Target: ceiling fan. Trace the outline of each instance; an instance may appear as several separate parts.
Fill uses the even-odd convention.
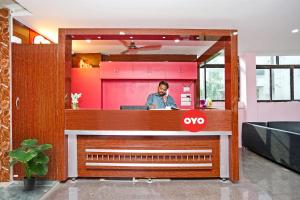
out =
[[[138,47],[134,41],[128,42],[124,40],[120,40],[120,41],[127,49],[121,52],[121,54],[133,53],[137,53],[139,51],[144,50],[142,51],[147,50],[157,50],[161,49],[162,45],[152,45],[142,46]]]

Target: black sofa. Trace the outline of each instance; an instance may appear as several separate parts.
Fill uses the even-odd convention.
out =
[[[286,167],[300,173],[300,122],[294,122],[275,121],[271,122],[247,122],[243,123],[242,128],[242,145],[252,151]]]

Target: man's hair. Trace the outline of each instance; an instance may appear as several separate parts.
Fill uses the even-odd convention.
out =
[[[169,86],[168,82],[164,81],[160,81],[162,82],[159,82],[159,87],[161,85],[165,85],[167,88],[168,90]]]

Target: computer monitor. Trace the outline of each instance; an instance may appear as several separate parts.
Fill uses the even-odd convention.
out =
[[[149,110],[149,106],[143,105],[121,105],[120,108],[120,110]]]

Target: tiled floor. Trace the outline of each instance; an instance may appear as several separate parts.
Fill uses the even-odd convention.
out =
[[[70,181],[60,184],[56,184],[56,182],[49,182],[38,186],[36,190],[27,192],[23,190],[22,182],[15,182],[11,184],[0,184],[0,200],[36,200],[40,199],[49,200],[86,200],[90,199],[113,200],[131,200],[140,199],[163,200],[192,200],[196,199],[215,200],[269,200],[273,199],[277,200],[300,200],[300,174],[295,173],[273,163],[246,150],[242,150],[240,156],[240,181],[237,185],[229,182],[223,182],[217,179],[207,180],[160,180],[154,179],[152,183],[149,183],[148,180],[138,180],[136,183],[131,180],[116,180],[105,181],[98,179],[79,179],[75,181]],[[55,184],[57,186],[52,188]]]
[[[277,165],[246,150],[242,150],[240,156],[240,181],[237,185],[229,182],[225,183],[219,180],[186,180],[158,181],[154,180],[152,184],[145,181],[134,182],[130,181],[101,181],[98,179],[81,179],[74,181],[69,181],[63,184],[59,184],[56,188],[47,194],[43,199],[52,200],[84,200],[89,199],[114,200],[118,199],[123,200],[146,199],[157,200],[191,200],[195,199],[216,200],[269,200],[273,199],[284,200],[300,200],[300,175],[285,169]]]
[[[35,189],[30,191],[25,191],[24,189],[23,182],[21,181],[14,181],[16,182],[1,184],[0,187],[0,200],[37,200],[42,198],[42,196],[46,194],[49,190],[55,186],[55,185],[59,183],[55,181],[47,181],[37,182]]]

